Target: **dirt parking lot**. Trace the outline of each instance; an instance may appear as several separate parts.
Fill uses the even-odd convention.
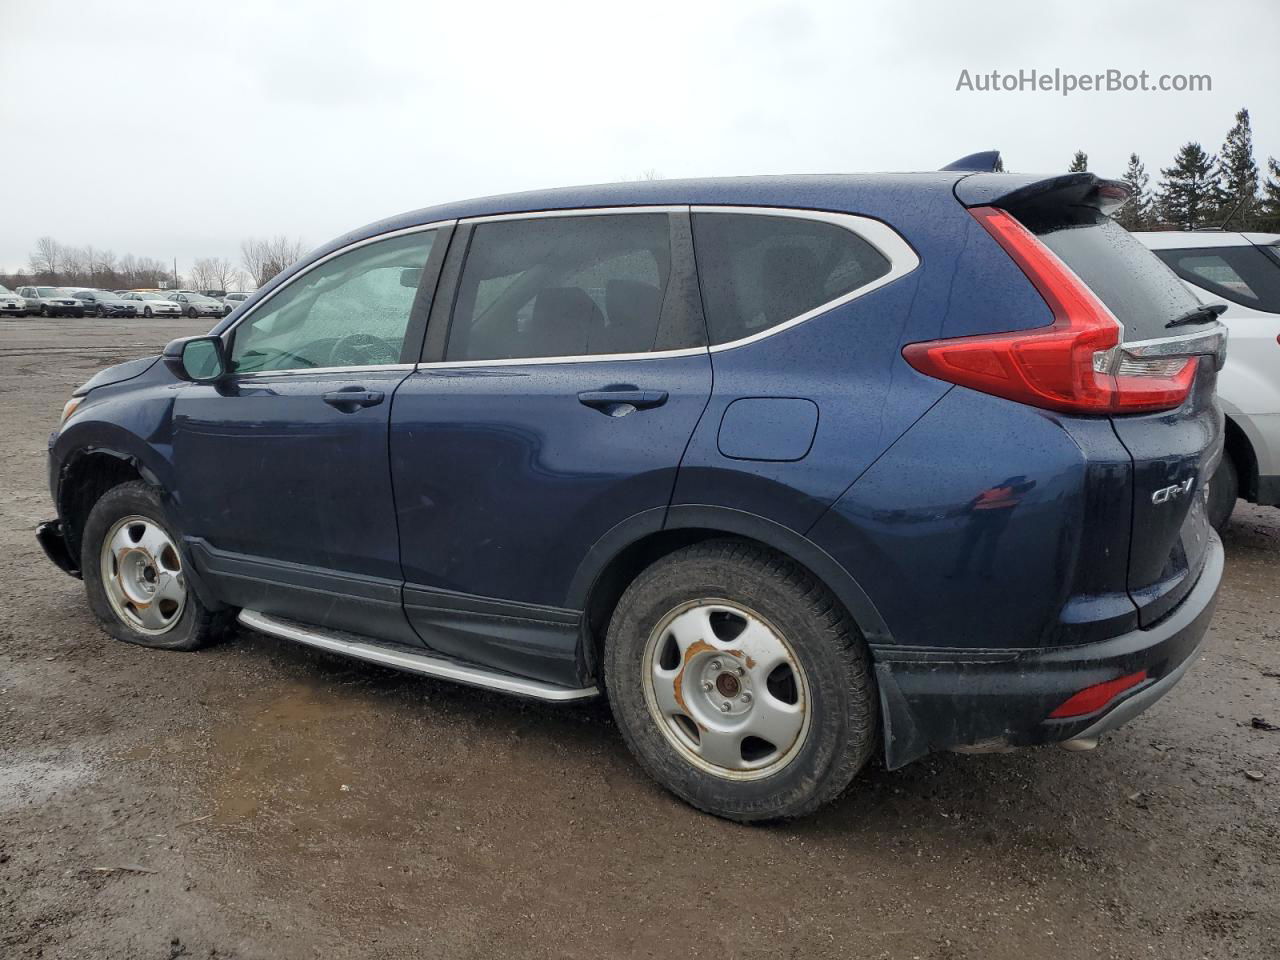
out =
[[[1205,655],[1171,696],[1087,755],[1048,749],[1001,756],[936,756],[894,773],[868,768],[845,798],[813,818],[785,826],[745,828],[697,814],[649,782],[630,759],[603,705],[556,707],[524,703],[345,660],[243,631],[229,642],[196,654],[160,653],[113,642],[95,628],[78,583],[46,563],[31,532],[49,513],[44,444],[71,389],[100,367],[154,351],[172,336],[203,332],[207,322],[0,320],[0,472],[0,570],[5,586],[0,616],[0,958],[576,957],[856,958],[1274,958],[1280,955],[1280,733],[1254,724],[1280,724],[1280,511],[1241,506],[1227,537],[1227,578]]]

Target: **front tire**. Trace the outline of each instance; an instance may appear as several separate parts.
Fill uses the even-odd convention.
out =
[[[611,619],[604,652],[605,682],[614,716],[630,749],[651,777],[691,805],[715,815],[743,822],[791,818],[808,814],[842,793],[877,746],[877,697],[866,646],[854,622],[829,590],[798,564],[757,544],[715,539],[678,550],[645,569],[625,591]]]
[[[99,319],[104,318],[105,314],[104,309],[100,306],[95,308],[94,316]]]
[[[198,315],[196,310],[193,308],[188,308],[187,313],[188,318],[192,319],[196,319]]]
[[[175,527],[157,490],[140,480],[112,488],[97,501],[90,513],[81,538],[81,567],[90,606],[107,633],[120,640],[153,648],[187,651],[208,645],[228,628],[230,611],[211,611],[201,602],[188,581]]]
[[[143,313],[144,317],[148,319],[153,318],[153,313],[150,307],[145,307]]]
[[[1215,530],[1222,532],[1227,525],[1234,510],[1239,494],[1239,481],[1237,468],[1231,456],[1225,453],[1210,482],[1209,501],[1207,505],[1208,520]]]

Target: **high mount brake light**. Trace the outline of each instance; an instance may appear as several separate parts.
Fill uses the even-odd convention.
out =
[[[910,344],[903,349],[904,358],[919,372],[956,384],[1023,403],[1063,412],[1093,414],[1149,412],[1176,408],[1187,398],[1194,379],[1197,361],[1189,357],[1163,358],[1157,361],[1125,357],[1116,362],[1122,326],[1086,284],[1024,226],[1005,211],[989,206],[973,208],[969,211],[1023,271],[1045,301],[1055,319],[1047,326],[1010,332],[946,339]]]

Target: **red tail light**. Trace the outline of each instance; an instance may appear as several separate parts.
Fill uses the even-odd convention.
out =
[[[1122,677],[1087,687],[1066,700],[1048,716],[1053,719],[1060,719],[1085,716],[1093,713],[1105,706],[1126,690],[1133,688],[1148,678],[1146,669]]]
[[[920,372],[949,382],[1038,407],[1065,412],[1097,414],[1144,412],[1176,408],[1186,399],[1195,376],[1195,361],[1190,358],[1167,358],[1156,361],[1124,358],[1115,370],[1121,327],[1107,307],[1056,255],[1013,217],[996,207],[979,207],[969,210],[1026,275],[1048,305],[1055,320],[1048,326],[1018,331],[931,341],[907,345],[902,354]]]

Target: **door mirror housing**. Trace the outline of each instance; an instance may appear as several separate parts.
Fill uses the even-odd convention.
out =
[[[162,355],[164,362],[171,372],[181,380],[199,383],[213,383],[226,376],[228,369],[223,341],[220,337],[206,335],[173,340],[165,348]]]

